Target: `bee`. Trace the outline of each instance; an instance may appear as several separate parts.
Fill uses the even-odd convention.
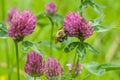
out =
[[[65,33],[67,33],[63,28],[59,30],[56,34],[56,41],[58,42],[62,42],[67,39],[67,34]]]

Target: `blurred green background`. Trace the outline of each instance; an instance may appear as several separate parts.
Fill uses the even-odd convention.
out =
[[[102,54],[98,55],[94,55],[87,51],[87,55],[84,60],[83,63],[88,63],[92,61],[95,61],[99,63],[113,63],[120,64],[120,28],[119,30],[120,24],[120,0],[95,0],[95,2],[97,2],[100,4],[104,5],[105,7],[103,10],[103,11],[105,15],[102,25],[104,25],[108,27],[118,27],[107,32],[99,33],[94,33],[94,35],[88,39],[86,41],[96,48]],[[68,13],[73,11],[77,11],[80,4],[80,0],[0,0],[0,22],[6,22],[6,20],[7,14],[10,9],[14,7],[19,9],[21,10],[28,9],[30,10],[36,15],[41,12],[44,12],[44,5],[49,2],[52,1],[56,3],[58,9],[58,13],[64,16]],[[7,80],[8,72],[8,68],[7,64],[11,64],[10,65],[9,67],[13,67],[11,66],[16,63],[15,53],[14,44],[11,38],[6,38],[8,39],[0,39],[0,80]],[[37,26],[36,30],[35,31],[32,35],[26,37],[24,40],[31,40],[36,42],[41,41],[46,41],[50,40],[50,23],[48,19],[46,19],[43,21],[49,24],[45,26]],[[65,69],[66,72],[67,70],[66,64],[72,62],[73,55],[74,51],[68,54],[65,54],[63,48],[59,49],[54,49],[53,54],[53,55],[56,59],[60,61],[61,64]],[[90,75],[86,80],[120,80],[120,71],[110,71],[101,76]],[[89,8],[85,10],[84,15],[84,17],[88,20],[94,19],[100,16],[94,12],[90,6]],[[25,80],[24,75],[25,74],[24,70],[24,66],[26,59],[26,53],[25,55],[20,61],[20,68],[21,80]],[[87,72],[83,69],[82,73],[75,79],[78,80],[83,80],[83,79],[87,74]],[[11,80],[16,80],[16,67],[14,67],[12,73],[10,73],[11,77]],[[41,46],[41,49],[49,55],[49,48],[45,46]],[[56,32],[59,28],[61,28],[56,26],[54,30],[54,36]],[[20,50],[19,54],[20,56],[24,53]],[[45,77],[42,77],[41,80],[46,80]],[[21,49],[21,44],[20,42],[19,46]],[[60,42],[56,45],[60,46]],[[2,6],[4,6],[4,11],[2,7]],[[4,1],[4,5],[3,3],[2,1]],[[5,56],[10,55],[7,57]],[[67,44],[66,41],[65,44]]]

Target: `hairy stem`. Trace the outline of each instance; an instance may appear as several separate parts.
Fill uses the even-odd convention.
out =
[[[76,58],[77,57],[76,52],[75,54],[72,66],[72,79],[74,75],[75,66]]]
[[[77,62],[75,63],[74,64],[73,72],[72,76],[73,80],[75,78],[77,73],[76,73],[78,66],[79,62],[79,58],[77,58]],[[76,52],[76,54],[77,54],[77,53]]]
[[[83,15],[83,9],[80,14],[82,17]],[[83,4],[83,0],[81,0],[81,6]]]
[[[77,75],[77,73],[76,73],[79,63],[79,57],[77,57],[76,55],[78,53],[75,53],[75,55],[74,61],[72,65],[72,79],[74,79]],[[80,14],[82,17],[83,15],[83,9]],[[83,0],[79,0],[81,1],[81,6],[83,4]],[[77,62],[76,60],[76,56],[77,58]]]
[[[76,56],[77,58],[76,52],[75,54],[73,64],[74,65],[76,61]]]
[[[50,42],[50,55],[52,55],[53,48],[52,44],[53,46],[53,34],[54,28],[54,24],[51,18],[49,16],[49,19],[51,23],[51,29]]]
[[[18,46],[18,42],[15,41],[16,54],[17,67],[17,77],[18,79],[16,80],[20,80],[19,67],[19,59]]]
[[[77,62],[75,67],[74,78],[77,76],[76,70],[77,71],[79,63],[79,59],[78,57]]]

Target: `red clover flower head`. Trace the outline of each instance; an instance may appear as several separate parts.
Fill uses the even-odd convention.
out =
[[[30,51],[32,52],[28,53],[27,58],[26,64],[24,66],[25,72],[31,76],[35,76],[38,77],[42,75],[43,75],[44,71],[44,66],[42,58],[43,57],[34,51]]]
[[[48,79],[52,78],[57,77],[60,75],[63,75],[64,73],[63,69],[60,64],[55,58],[51,57],[50,56],[46,62],[45,60],[45,67],[46,75]]]
[[[16,8],[12,8],[8,13],[8,18],[7,19],[8,23],[10,23],[14,14],[17,12],[19,12]]]
[[[70,12],[72,13],[67,14],[65,18],[64,17],[64,22],[63,27],[64,25],[64,30],[66,31],[68,36],[73,37],[78,37],[80,39],[84,40],[93,34],[93,29],[90,23],[85,20],[84,18],[80,17],[80,15],[79,14],[75,12]]]
[[[56,14],[57,13],[57,9],[55,3],[53,2],[51,2],[45,5],[45,12],[48,14]]]
[[[17,11],[15,13],[11,13],[13,14],[12,17],[12,18],[10,22],[10,26],[8,30],[8,35],[14,39],[15,41],[19,41],[23,40],[24,36],[26,36],[30,34],[34,31],[36,24],[36,18],[29,10],[25,10],[20,13]]]

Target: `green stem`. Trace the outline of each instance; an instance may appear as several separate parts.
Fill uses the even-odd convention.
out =
[[[82,17],[83,15],[83,9],[80,14]],[[81,0],[81,6],[83,4],[83,0]]]
[[[72,79],[73,77],[73,80],[76,76],[76,72],[78,67],[79,62],[79,58],[77,58],[77,62],[73,64],[75,65],[73,69]],[[76,52],[76,54],[77,54],[77,53]]]
[[[76,56],[77,58],[76,52],[75,54],[72,66],[72,79],[74,75],[75,68]]]
[[[16,80],[20,80],[19,67],[19,59],[18,46],[18,42],[15,41],[16,54],[17,66],[17,75],[18,79]]]
[[[75,72],[74,73],[77,71],[79,63],[79,59],[78,57],[77,62],[75,69]],[[78,75],[74,74],[74,78]]]
[[[74,65],[72,69],[73,70],[72,73],[72,79],[75,79],[76,75],[77,77],[76,72],[78,68],[79,63],[79,59],[76,55],[78,53],[75,53],[75,55],[74,64],[73,62]],[[82,17],[83,15],[83,9],[80,14]],[[81,0],[81,6],[83,4],[83,0]],[[77,62],[75,62],[76,60],[76,56],[77,58]]]
[[[51,36],[50,41],[50,55],[52,55],[53,48],[52,44],[53,46],[53,34],[54,28],[54,24],[51,18],[49,16],[49,19],[51,23],[51,33],[50,38]]]
[[[76,61],[76,56],[77,58],[76,52],[75,54],[73,64],[74,65]]]

